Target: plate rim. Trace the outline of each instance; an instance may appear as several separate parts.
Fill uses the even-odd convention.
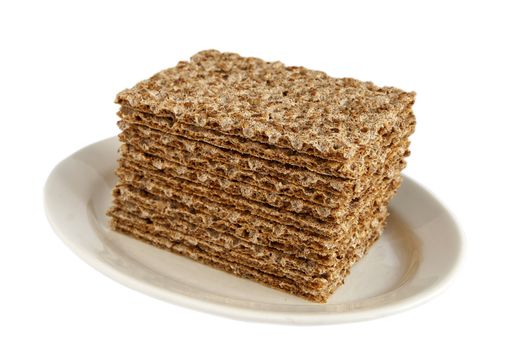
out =
[[[455,236],[457,246],[456,251],[455,261],[445,276],[437,283],[412,296],[382,306],[378,308],[360,309],[330,313],[323,313],[300,311],[289,313],[283,311],[256,309],[249,309],[244,307],[199,299],[166,290],[120,271],[101,261],[85,247],[75,243],[53,218],[49,202],[50,183],[62,165],[76,155],[85,152],[90,148],[117,141],[117,136],[112,136],[85,146],[67,156],[55,165],[46,179],[43,191],[43,204],[46,217],[53,231],[68,248],[86,263],[99,272],[113,280],[131,289],[148,295],[160,300],[187,308],[233,319],[266,323],[318,325],[346,323],[364,321],[387,316],[408,310],[423,304],[442,293],[451,283],[458,272],[462,263],[466,243],[459,223],[447,207],[428,189],[410,177],[403,174],[402,176],[407,179],[420,190],[437,202],[454,227]]]

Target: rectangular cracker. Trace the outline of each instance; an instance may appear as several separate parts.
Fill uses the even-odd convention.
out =
[[[254,244],[227,234],[219,233],[208,228],[204,228],[181,221],[172,222],[161,215],[156,215],[146,210],[132,209],[124,205],[117,205],[110,210],[108,214],[113,218],[127,220],[139,229],[146,230],[150,227],[154,228],[156,234],[175,240],[183,239],[187,241],[191,241],[195,244],[208,245],[218,253],[230,256],[251,266],[262,269],[276,275],[281,274],[303,282],[330,283],[337,275],[358,248],[367,242],[370,225],[362,226],[362,239],[340,248],[345,250],[343,258],[339,260],[334,264],[329,266],[321,265],[311,258],[300,258],[260,244]]]
[[[210,214],[171,200],[156,197],[150,194],[127,185],[118,185],[114,193],[114,207],[123,208],[128,211],[148,217],[158,218],[163,224],[168,224],[174,227],[182,223],[188,223],[192,225],[239,241],[270,248],[293,257],[309,260],[311,267],[316,265],[327,266],[333,266],[346,256],[348,249],[357,244],[363,239],[363,235],[366,228],[376,224],[387,216],[387,209],[383,206],[370,208],[367,212],[362,214],[352,232],[342,239],[332,242],[329,249],[321,249],[310,243],[305,245],[300,239],[301,235],[299,231],[293,236],[277,236],[268,232],[255,232],[248,221],[242,221],[243,226],[237,221],[233,223],[224,218]]]
[[[368,160],[384,157],[387,149],[407,139],[414,129],[414,114],[408,113],[411,118],[406,119],[404,123],[412,123],[404,128],[394,128],[390,131],[382,130],[380,143],[371,147],[362,145],[359,151],[349,160],[342,162],[324,159],[290,150],[256,142],[250,142],[246,139],[238,136],[222,134],[216,131],[182,123],[171,123],[163,118],[122,107],[118,114],[126,124],[142,125],[163,132],[167,135],[174,135],[210,144],[225,149],[231,150],[258,158],[280,162],[306,168],[316,173],[350,179],[358,179],[375,171],[377,166]]]
[[[231,261],[224,258],[223,254],[217,255],[212,255],[197,245],[181,240],[177,241],[155,234],[154,229],[146,230],[142,229],[138,229],[128,222],[113,218],[111,225],[112,229],[116,231],[144,241],[160,248],[165,249],[203,263],[210,266],[232,273],[241,277],[250,279],[274,288],[283,290],[287,292],[315,302],[325,303],[328,298],[338,287],[344,283],[344,278],[349,272],[351,266],[365,254],[368,249],[376,240],[379,237],[382,227],[376,228],[364,246],[358,248],[358,252],[355,252],[353,261],[348,261],[345,269],[339,272],[335,282],[328,285],[322,290],[317,291],[315,290],[311,291],[308,285],[303,286],[284,276],[275,276],[237,262]]]
[[[224,192],[234,196],[240,196],[247,200],[261,203],[280,210],[298,213],[301,215],[308,215],[322,221],[333,221],[338,222],[351,214],[355,206],[359,206],[363,196],[367,199],[370,199],[371,189],[360,196],[342,204],[337,208],[330,208],[298,198],[294,198],[280,193],[267,191],[251,185],[231,180],[225,177],[217,176],[208,173],[202,170],[192,169],[179,164],[175,164],[169,167],[163,162],[161,167],[159,163],[149,162],[147,157],[141,157],[139,162],[136,158],[130,158],[129,154],[123,153],[120,162],[127,165],[126,160],[130,159],[129,164],[139,164],[141,168],[148,170],[172,179],[179,178],[215,190]],[[386,181],[383,177],[375,180],[375,187]],[[399,177],[400,169],[391,175],[395,178]]]
[[[250,211],[256,215],[284,224],[293,226],[299,229],[311,231],[330,237],[335,237],[346,231],[355,223],[358,213],[362,211],[370,204],[386,202],[395,193],[401,182],[401,176],[386,180],[376,188],[371,188],[369,192],[351,207],[352,213],[339,222],[332,222],[322,221],[310,216],[282,210],[277,210],[265,204],[247,200],[243,197],[231,195],[225,192],[211,189],[183,179],[162,175],[161,172],[145,169],[140,165],[124,159],[120,159],[120,165],[117,174],[123,182],[147,189],[150,192],[160,195],[173,196],[174,192],[178,191],[189,194],[195,194],[220,203],[230,204],[242,210]]]
[[[300,187],[306,188],[310,187],[327,192],[340,193],[358,191],[353,186],[353,181],[332,176],[319,174],[310,170],[279,162],[251,156],[232,150],[220,148],[206,142],[197,141],[180,136],[153,129],[145,125],[129,123],[121,120],[117,123],[122,131],[120,138],[123,143],[130,142],[138,147],[138,140],[147,140],[159,148],[160,146],[152,140],[160,140],[159,144],[163,146],[162,150],[172,152],[177,155],[184,151],[195,156],[187,160],[197,164],[204,163],[209,159],[257,173],[273,177],[283,182],[288,181]]]
[[[326,191],[324,185],[317,189],[315,180],[311,180],[307,170],[296,168],[287,174],[281,172],[278,167],[269,167],[261,171],[256,159],[244,156],[242,157],[209,145],[204,152],[201,148],[206,143],[187,140],[178,140],[174,143],[164,144],[163,134],[153,130],[134,125],[128,127],[118,136],[123,143],[120,150],[121,156],[129,156],[139,162],[152,162],[156,168],[174,168],[178,165],[183,165],[192,169],[205,171],[212,175],[247,184],[271,193],[280,193],[286,196],[297,198],[326,207],[335,208],[345,205],[373,185],[375,177],[393,176],[393,173],[403,169],[407,163],[403,160],[408,153],[408,140],[404,141],[399,147],[391,148],[382,165],[373,174],[362,179],[338,182],[335,186],[342,185],[342,191],[334,191],[330,186]],[[295,183],[297,177],[307,180],[301,183]],[[224,153],[215,158],[216,153]]]
[[[225,135],[240,136],[248,140],[340,162],[352,159],[362,146],[373,148],[383,135],[402,125],[402,112],[411,108],[415,95],[390,87],[378,87],[371,83],[348,78],[333,78],[324,73],[300,67],[288,67],[279,62],[268,62],[255,58],[247,58],[231,53],[221,53],[212,49],[195,54],[190,61],[181,61],[175,67],[164,70],[128,89],[119,93],[115,102],[132,109],[170,118],[173,123],[183,123],[217,131]]]
[[[109,213],[115,230],[225,270],[322,303],[343,281],[350,268],[379,236],[387,213],[385,207],[401,183],[400,171],[405,167],[404,157],[408,156],[408,138],[414,131],[415,119],[412,109],[414,94],[389,87],[381,88],[370,83],[348,78],[333,78],[321,72],[211,50],[198,53],[188,62],[182,62],[118,94],[122,149],[117,171],[120,181],[115,190],[114,204]],[[257,236],[242,236],[253,230]]]

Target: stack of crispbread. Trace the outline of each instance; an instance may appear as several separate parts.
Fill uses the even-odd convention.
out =
[[[121,149],[117,173],[119,181],[114,190],[114,206],[108,211],[115,230],[210,265],[317,302],[324,302],[342,284],[352,265],[361,258],[381,233],[387,216],[387,204],[399,186],[409,146],[408,138],[414,130],[415,120],[411,109],[415,95],[393,88],[379,88],[371,83],[348,79],[334,79],[321,72],[212,50],[198,53],[188,62],[183,61],[120,93],[116,101],[120,106]]]

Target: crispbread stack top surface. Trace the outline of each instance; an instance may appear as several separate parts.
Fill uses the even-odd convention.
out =
[[[226,134],[241,136],[249,140],[265,143],[330,160],[343,161],[349,159],[363,146],[370,145],[379,137],[382,130],[398,123],[400,112],[410,108],[414,101],[414,94],[390,87],[379,87],[369,82],[363,82],[349,78],[333,78],[322,72],[299,67],[286,66],[279,62],[268,62],[255,58],[247,58],[231,53],[221,53],[212,49],[195,54],[190,61],[182,61],[176,66],[163,71],[129,89],[122,91],[117,97],[116,102],[140,111],[162,116],[169,116],[180,122],[216,130]]]

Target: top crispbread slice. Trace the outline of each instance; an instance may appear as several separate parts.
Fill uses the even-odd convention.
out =
[[[345,162],[363,148],[379,147],[381,136],[402,125],[401,119],[412,106],[415,94],[390,87],[379,87],[369,82],[363,82],[349,78],[333,78],[324,73],[300,67],[286,66],[279,62],[268,62],[255,58],[247,58],[231,53],[223,53],[213,50],[199,52],[188,61],[183,61],[118,94],[116,102],[124,106],[155,115],[172,117],[173,121],[189,124],[231,135],[241,136],[249,140],[269,144],[326,159]]]

